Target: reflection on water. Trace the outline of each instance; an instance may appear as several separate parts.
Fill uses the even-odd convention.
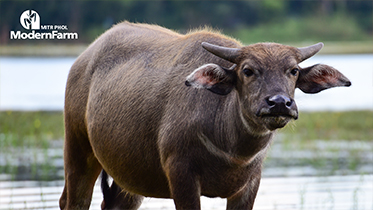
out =
[[[373,146],[372,142],[350,141],[314,141],[316,150],[284,150],[282,140],[279,138],[274,141],[264,166],[263,175],[258,196],[256,200],[255,209],[363,209],[371,209],[373,202],[372,198],[373,194],[373,157],[371,153]],[[22,150],[22,155],[14,153],[7,159],[13,165],[20,164],[29,168],[14,175],[0,175],[0,210],[33,208],[42,209],[58,209],[58,201],[63,188],[62,142],[53,144],[43,155],[39,152]],[[174,209],[173,200],[146,198],[140,209]],[[202,209],[225,209],[226,201],[222,199],[211,199],[202,197]],[[39,170],[33,170],[37,173],[45,172],[50,175],[51,170],[56,181],[8,181],[12,180],[22,180],[37,179],[44,175],[30,173],[34,164],[40,164],[35,166]],[[99,209],[102,197],[98,184],[96,183],[91,209]],[[43,164],[47,159],[51,164],[47,169],[43,169]],[[312,165],[322,161],[322,165]],[[5,155],[0,153],[0,160]],[[27,155],[30,151],[34,155]],[[358,155],[353,153],[359,151]],[[53,180],[53,176],[48,178]]]
[[[270,178],[263,178],[259,189],[254,208],[262,210],[277,209],[295,210],[304,209],[318,209],[322,210],[327,209],[343,210],[352,209],[372,209],[373,205],[373,175],[353,175],[351,176],[308,177],[292,177]],[[16,182],[0,181],[0,209],[58,209],[58,200],[63,189],[63,181],[47,182],[34,182],[28,181]],[[175,209],[172,200],[168,199],[145,198],[143,203],[139,209]],[[202,209],[225,209],[226,203],[226,199],[214,198],[214,199],[202,197],[201,202]],[[97,181],[94,191],[91,207],[90,209],[100,209],[100,204],[102,200],[102,196]]]
[[[65,85],[69,69],[75,60],[75,58],[20,58],[0,57],[0,110],[62,110],[64,97]],[[308,110],[341,110],[364,109],[373,109],[373,53],[366,55],[322,55],[313,57],[300,64],[301,67],[306,67],[318,63],[322,63],[330,65],[338,69],[351,80],[353,86],[346,88],[335,88],[316,94],[305,94],[298,90],[296,92],[296,100],[300,111]]]

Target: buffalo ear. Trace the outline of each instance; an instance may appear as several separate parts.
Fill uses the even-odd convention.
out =
[[[341,73],[337,70],[330,66],[321,64],[315,65],[301,70],[297,82],[297,87],[306,93],[317,93],[323,90],[334,87],[343,86],[347,86],[347,87],[351,85],[351,83],[348,78],[347,78]]]
[[[223,95],[229,94],[235,86],[235,74],[233,70],[226,69],[216,64],[207,64],[200,67],[195,70],[189,75],[187,76],[185,84],[188,86],[191,86],[195,88],[203,88],[211,91],[216,94]]]

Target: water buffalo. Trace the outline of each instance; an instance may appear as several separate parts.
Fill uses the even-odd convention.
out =
[[[252,209],[261,177],[262,163],[275,130],[284,126],[293,119],[297,119],[298,113],[294,97],[295,87],[307,93],[316,93],[327,88],[351,85],[350,81],[333,67],[320,64],[301,69],[297,64],[317,53],[324,45],[320,43],[307,47],[299,48],[273,43],[261,43],[245,46],[233,39],[207,29],[195,31],[183,35],[155,25],[137,24],[123,22],[110,29],[93,42],[77,59],[71,68],[67,82],[65,100],[65,144],[64,148],[65,186],[60,202],[61,209],[87,209],[90,205],[94,183],[103,168],[115,181],[114,197],[108,201],[108,191],[102,208],[116,208],[109,203],[120,199],[118,208],[137,209],[144,197],[172,198],[177,209],[200,209],[200,196],[227,198],[227,209]]]

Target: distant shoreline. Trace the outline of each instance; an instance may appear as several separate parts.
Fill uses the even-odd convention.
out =
[[[50,44],[40,45],[18,45],[0,45],[0,56],[19,57],[75,57],[82,53],[88,46],[88,44],[80,44],[66,45],[58,44],[54,45]],[[369,54],[373,53],[373,41],[353,41],[349,42],[324,42],[325,46],[320,52],[319,54]],[[306,42],[302,43],[284,43],[286,44],[299,47],[310,45],[315,43]]]

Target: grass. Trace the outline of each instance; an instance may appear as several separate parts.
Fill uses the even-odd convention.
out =
[[[21,45],[17,44],[18,45],[0,45],[0,56],[16,56],[39,57],[75,57],[82,53],[88,46],[88,44],[73,44],[75,45],[69,44],[37,44],[33,45],[29,44],[25,44]]]
[[[351,111],[347,112],[304,112],[299,114],[299,119],[291,123],[279,132],[287,137],[285,139],[302,141],[315,140],[354,140],[369,141],[373,140],[373,111]]]
[[[75,57],[82,53],[88,46],[88,44],[66,45],[59,45],[45,44],[43,45],[0,45],[0,56],[16,56],[39,57],[55,57],[66,56]],[[324,42],[325,46],[318,54],[369,54],[373,53],[373,41],[369,40],[357,41],[326,41],[323,39],[313,39],[315,40],[301,41],[279,41],[280,43],[285,44],[292,46],[298,47],[302,47],[314,44],[317,42]],[[252,44],[258,41],[247,41],[243,44]],[[269,42],[274,40],[265,40]]]
[[[312,144],[318,140],[329,141],[353,142],[357,140],[368,142],[373,141],[373,111],[351,111],[347,112],[301,112],[298,119],[279,131],[279,136],[283,139],[281,144],[285,147],[289,147],[292,151],[297,143],[299,150],[314,150],[323,154],[325,151],[319,151],[316,147],[312,149]],[[0,156],[8,154],[13,155],[12,150],[19,148],[34,148],[33,156],[41,151],[45,153],[46,149],[50,146],[50,142],[55,140],[62,139],[64,134],[63,121],[63,112],[0,112]],[[328,148],[329,152],[336,152],[335,158],[331,159],[323,157],[306,158],[299,160],[297,164],[302,166],[311,165],[317,169],[322,169],[326,167],[332,167],[332,170],[339,170],[342,164],[344,164],[352,170],[356,170],[361,160],[359,160],[359,150],[354,151],[347,159],[347,163],[341,163],[342,159],[338,157],[338,150],[333,151],[333,148]],[[10,165],[0,166],[0,173],[14,174],[18,174],[32,173],[32,179],[43,180],[50,180],[49,175],[55,173],[56,168],[48,160],[42,164],[32,163],[29,168]],[[299,200],[297,205],[298,209],[305,209],[309,207],[312,194],[307,183],[300,185],[298,192]],[[358,186],[355,187],[351,193],[352,199],[352,204],[351,209],[358,209],[363,206],[362,202],[365,197],[360,198],[363,192],[361,186],[365,183],[361,174],[361,179]],[[333,191],[329,189],[327,197],[320,196],[323,209],[331,209],[335,208],[335,199],[337,190]],[[285,162],[280,163],[274,158],[268,158],[278,162],[272,163],[276,168]],[[41,190],[40,196],[40,200],[43,204],[45,197]],[[317,175],[333,175],[321,172]],[[293,167],[290,163],[288,167]],[[341,193],[340,188],[337,193]]]
[[[52,141],[57,140],[62,140],[64,133],[62,112],[16,112],[8,111],[6,112],[0,112],[0,173],[11,174],[13,179],[25,179],[48,180],[56,176],[57,170],[53,163],[52,158],[48,154],[48,150]]]
[[[48,148],[50,140],[55,140],[62,139],[64,134],[63,121],[63,116],[62,112],[17,112],[7,111],[5,112],[0,112],[0,144],[1,148],[18,147],[23,147]]]
[[[279,131],[272,148],[280,148],[279,152],[290,154],[283,158],[283,155],[277,156],[270,153],[267,159],[265,168],[272,166],[278,167],[311,166],[317,170],[320,170],[319,175],[330,175],[338,173],[348,173],[359,174],[359,168],[363,165],[370,164],[365,157],[367,153],[367,148],[363,148],[359,145],[361,141],[365,145],[370,144],[373,139],[373,111],[349,111],[347,112],[306,112],[300,113],[298,120],[291,123]],[[62,141],[64,136],[63,116],[63,112],[28,112],[2,111],[0,114],[0,173],[12,174],[14,179],[22,179],[21,177],[26,177],[24,179],[48,180],[52,177],[58,177],[58,170],[53,161],[55,158],[60,159],[63,157],[53,157],[48,154],[49,150],[55,144],[51,144],[54,140]],[[307,153],[311,152],[312,156],[296,156],[303,151]],[[13,162],[19,160],[26,160],[23,165],[18,165]],[[62,145],[57,147],[62,150]],[[295,152],[293,157],[291,152]]]
[[[369,141],[373,140],[373,111],[350,111],[348,112],[304,112],[299,114],[299,119],[291,123],[279,131],[280,134],[286,136],[286,139],[302,141],[317,140],[321,139],[326,140],[356,140]],[[63,121],[63,112],[20,112],[4,111],[0,113],[0,144],[1,148],[18,147],[31,147],[44,148],[48,147],[51,140],[63,139],[64,132]]]
[[[373,111],[349,111],[347,112],[306,112],[300,113],[298,120],[291,123],[279,131],[275,138],[274,142],[268,155],[264,168],[274,166],[281,166],[289,169],[295,167],[311,167],[314,169],[306,173],[316,174],[321,176],[330,175],[361,174],[373,172],[365,167],[372,164],[370,156],[373,146],[372,142],[373,138]]]

